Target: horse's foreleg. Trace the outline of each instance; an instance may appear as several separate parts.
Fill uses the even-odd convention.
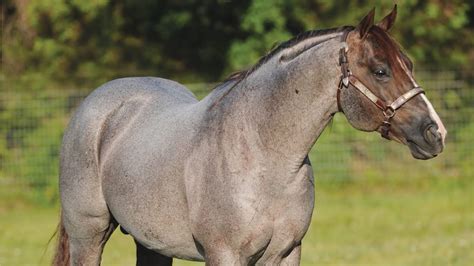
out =
[[[172,258],[168,257],[165,256],[148,249],[141,245],[139,242],[135,241],[137,250],[136,254],[137,256],[137,261],[136,265],[139,266],[171,266],[172,264]]]
[[[301,244],[297,246],[293,248],[293,249],[287,257],[283,258],[282,263],[281,261],[281,266],[296,266],[300,265],[301,253]]]
[[[220,250],[222,251],[216,252],[212,252],[206,251],[205,261],[205,265],[208,266],[230,266],[247,265],[248,263],[242,259],[239,255],[234,252],[230,250],[224,251]]]

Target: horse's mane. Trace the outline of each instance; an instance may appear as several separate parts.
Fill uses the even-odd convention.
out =
[[[214,89],[219,88],[231,82],[234,84],[219,98],[222,98],[226,95],[238,84],[274,56],[284,49],[290,48],[307,39],[319,36],[327,35],[329,34],[354,30],[355,26],[343,26],[333,28],[307,31],[302,33],[293,38],[278,45],[267,53],[267,54],[260,58],[256,64],[247,69],[232,73],[222,82],[217,85]],[[383,51],[387,53],[390,64],[396,74],[397,74],[403,71],[396,61],[397,56],[410,68],[412,64],[408,58],[402,52],[399,44],[384,31],[376,26],[372,26],[369,31],[381,49]]]
[[[307,39],[319,36],[352,30],[355,28],[352,26],[343,26],[339,27],[326,29],[313,30],[304,32],[289,40],[279,44],[269,52],[258,60],[258,62],[250,68],[235,72],[228,76],[221,84],[227,83],[229,81],[235,81],[237,82],[243,79],[256,70],[265,63],[271,58],[278,53],[284,49],[290,48],[298,43]]]

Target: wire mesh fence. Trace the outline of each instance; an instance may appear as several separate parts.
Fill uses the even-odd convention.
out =
[[[449,132],[445,151],[435,159],[428,161],[419,161],[412,158],[407,148],[395,143],[382,140],[378,134],[361,132],[351,128],[343,116],[338,114],[319,139],[310,154],[316,178],[322,183],[332,185],[348,184],[362,179],[366,182],[379,182],[403,183],[403,180],[431,180],[435,178],[462,178],[474,176],[472,164],[474,127],[474,83],[472,79],[474,73],[458,70],[455,71],[419,71],[417,75],[419,82],[427,90],[427,95],[442,118]],[[55,201],[57,197],[58,159],[62,134],[71,114],[91,90],[91,86],[81,86],[77,84],[65,85],[61,88],[48,88],[47,83],[39,84],[30,80],[15,80],[3,79],[0,100],[0,186],[3,191],[14,190],[23,190],[49,201]],[[216,84],[191,84],[187,86],[200,98],[203,98]]]

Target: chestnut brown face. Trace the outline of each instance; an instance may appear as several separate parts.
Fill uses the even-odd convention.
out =
[[[349,33],[347,37],[349,68],[354,76],[358,79],[374,94],[387,103],[391,103],[405,93],[418,86],[413,76],[413,65],[409,58],[403,53],[399,45],[391,38],[387,32],[394,22],[396,15],[396,7],[394,10],[377,25],[373,25],[373,11],[366,16],[355,30]],[[388,137],[408,146],[413,156],[418,159],[426,159],[433,158],[443,150],[446,130],[438,115],[424,94],[419,94],[402,105],[390,120],[391,125]],[[381,125],[385,118],[383,112],[378,108],[365,96],[350,84],[349,87],[341,92],[340,103],[345,115],[353,127],[365,131],[382,131]]]

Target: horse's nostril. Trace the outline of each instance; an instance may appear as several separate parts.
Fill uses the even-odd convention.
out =
[[[424,136],[426,141],[431,144],[436,144],[441,140],[441,136],[436,125],[429,125],[425,131]]]

